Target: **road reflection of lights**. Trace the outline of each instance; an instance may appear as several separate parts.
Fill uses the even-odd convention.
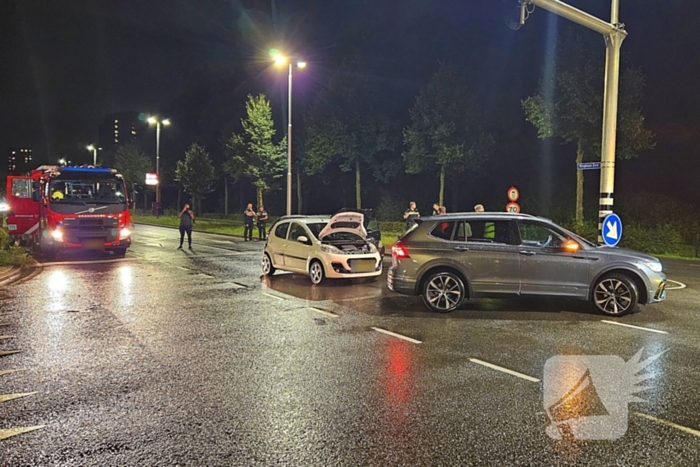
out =
[[[68,277],[63,270],[55,270],[48,277],[48,282],[47,284],[49,292],[48,309],[49,312],[62,311],[64,308],[64,297],[65,293],[68,288]]]
[[[403,450],[408,448],[408,440],[412,437],[410,433],[418,429],[417,425],[411,423],[410,416],[416,413],[414,397],[414,390],[413,353],[412,344],[396,339],[390,338],[385,341],[383,350],[388,357],[387,366],[383,368],[381,380],[384,387],[386,416],[385,423],[385,438],[391,442],[392,449]]]
[[[133,273],[132,268],[128,266],[124,266],[119,269],[119,274],[121,285],[128,289],[132,283],[133,277]]]
[[[120,268],[119,267],[118,272],[119,280],[122,286],[121,305],[127,307],[133,305],[133,295],[131,292],[131,287],[133,280],[133,269],[129,266],[124,266]]]

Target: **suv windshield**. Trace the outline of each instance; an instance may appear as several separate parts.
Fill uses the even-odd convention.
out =
[[[52,203],[63,203],[67,204],[80,203],[120,204],[126,202],[126,198],[123,186],[123,181],[114,179],[110,180],[80,180],[56,179],[50,181],[49,194]]]

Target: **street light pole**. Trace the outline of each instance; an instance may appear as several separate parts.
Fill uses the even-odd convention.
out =
[[[611,0],[611,19],[609,23],[602,20],[558,0],[521,0],[521,25],[527,17],[525,13],[528,4],[535,5],[599,33],[604,37],[606,49],[605,81],[602,138],[598,234],[598,241],[603,242],[602,233],[603,221],[606,216],[612,213],[614,188],[615,157],[618,105],[620,58],[621,45],[627,35],[623,24],[619,22],[619,0]]]
[[[288,88],[288,130],[287,134],[288,148],[288,154],[287,161],[288,165],[287,170],[287,193],[286,214],[291,216],[292,206],[292,78],[293,68],[291,60],[289,63]]]
[[[160,185],[159,168],[159,157],[160,139],[161,123],[159,120],[156,124],[156,174],[158,178],[158,183],[156,186],[156,202],[160,207],[161,197]]]

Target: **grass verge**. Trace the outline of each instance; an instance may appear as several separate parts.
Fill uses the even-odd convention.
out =
[[[0,228],[0,267],[11,266],[21,266],[27,264],[31,261],[30,257],[24,249],[19,247],[7,245],[7,233],[4,228]]]

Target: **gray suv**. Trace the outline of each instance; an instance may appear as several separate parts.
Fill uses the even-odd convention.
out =
[[[600,311],[608,315],[621,316],[633,310],[637,304],[648,304],[666,300],[666,279],[658,258],[631,250],[598,246],[546,219],[522,214],[494,213],[459,213],[419,219],[392,247],[392,263],[387,276],[388,289],[407,295],[421,295],[429,309],[439,312],[450,312],[457,308],[468,298],[514,296],[565,297],[591,301]]]

